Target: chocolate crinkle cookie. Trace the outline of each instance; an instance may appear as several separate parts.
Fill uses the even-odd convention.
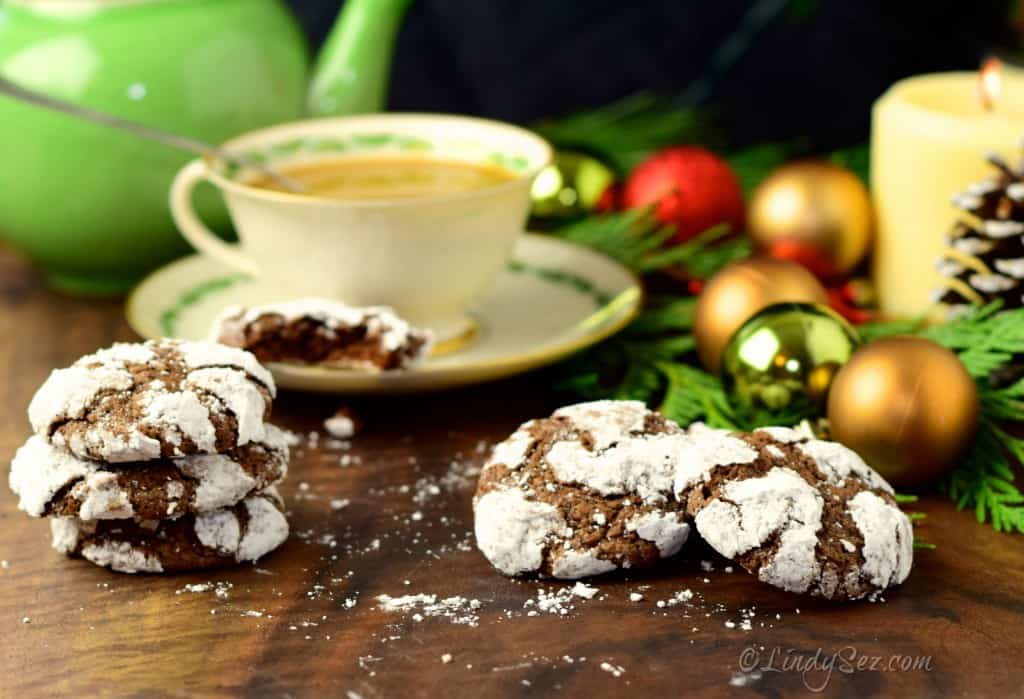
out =
[[[910,520],[898,507],[891,487],[855,453],[837,443],[818,440],[791,429],[775,427],[744,433],[716,430],[697,423],[686,430],[633,401],[600,401],[563,407],[547,418],[529,421],[496,447],[482,471],[474,500],[475,532],[478,546],[495,568],[508,575],[532,574],[575,579],[624,568],[650,565],[681,550],[692,525],[711,547],[770,585],[792,592],[839,600],[863,598],[905,581],[913,561],[913,533]]]
[[[813,439],[788,428],[765,428],[749,433],[731,433],[695,425],[688,432],[689,447],[684,449],[676,470],[675,491],[700,535],[719,553],[733,560],[765,582],[788,591],[835,599],[857,599],[904,582],[910,572],[913,558],[913,534],[910,519],[897,507],[891,487],[854,452],[836,443]]]
[[[51,517],[52,544],[59,551],[120,572],[169,572],[199,569],[254,560],[282,544],[289,534],[283,504],[274,486],[287,475],[289,450],[285,433],[267,422],[276,389],[271,375],[250,352],[214,343],[163,339],[144,343],[115,345],[81,358],[70,367],[53,371],[28,406],[33,433],[12,459],[8,482],[21,510],[34,517]]]
[[[623,568],[648,566],[679,551],[689,532],[684,509],[672,496],[674,469],[684,443],[681,427],[646,409],[641,402],[601,401],[564,407],[548,418],[529,421],[495,448],[480,477],[474,501],[476,542],[483,553],[498,570],[509,575],[533,573],[560,578],[580,578]]]
[[[138,344],[118,344],[79,359],[69,368],[55,370],[36,393],[29,406],[29,420],[36,433],[57,447],[83,458],[112,462],[130,462],[200,453],[217,453],[264,438],[264,419],[268,416],[275,391],[272,377],[253,355],[242,350],[212,343],[159,340]]]
[[[355,307],[327,299],[305,299],[296,301],[244,308],[234,307],[226,309],[216,321],[211,336],[219,342],[248,350],[265,362],[289,362],[368,371],[390,371],[410,368],[426,356],[431,346],[431,333],[427,330],[414,327],[388,307]]]
[[[267,424],[264,439],[235,448],[224,454],[203,454],[170,459],[112,464],[86,460],[52,446],[39,436],[33,436],[19,449],[12,462],[9,477],[10,488],[19,498],[19,508],[32,516],[76,517],[85,520],[108,519],[160,519],[188,513],[203,513],[232,505],[249,495],[275,484],[286,476],[289,451],[282,430]]]
[[[72,556],[80,556],[93,563],[123,573],[159,573],[206,569],[256,560],[279,546],[288,536],[289,528],[283,512],[285,505],[273,487],[246,498],[234,506],[199,514],[190,514],[174,519],[150,520],[109,520],[87,521],[70,518],[55,518],[50,521],[54,549]]]

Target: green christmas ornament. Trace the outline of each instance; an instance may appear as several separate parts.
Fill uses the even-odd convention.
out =
[[[803,303],[780,303],[769,306],[747,320],[731,338],[723,355],[722,378],[725,388],[735,400],[746,407],[776,410],[803,407],[823,407],[835,373],[846,363],[861,341],[850,324],[830,309],[820,305]]]
[[[581,217],[592,212],[601,198],[615,179],[614,171],[594,157],[582,153],[567,151],[560,151],[555,154],[554,162],[539,173],[534,181],[531,192],[532,202],[532,214],[535,219],[558,221]]]

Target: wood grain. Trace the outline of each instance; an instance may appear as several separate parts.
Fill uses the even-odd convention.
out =
[[[650,573],[597,579],[598,598],[577,599],[568,615],[528,615],[539,588],[558,589],[564,584],[507,580],[494,572],[471,544],[470,480],[458,477],[483,459],[478,444],[502,438],[523,419],[550,411],[554,400],[543,374],[458,392],[399,399],[351,401],[368,423],[347,453],[325,443],[297,450],[285,488],[294,534],[285,546],[253,567],[171,577],[118,575],[58,555],[49,548],[47,523],[20,514],[9,492],[0,499],[0,631],[0,696],[234,696],[341,697],[530,696],[792,696],[820,688],[824,696],[1019,696],[1024,685],[1024,539],[995,533],[937,497],[925,497],[919,508],[929,515],[918,534],[939,547],[919,553],[909,582],[878,603],[830,604],[777,592],[726,566],[697,542],[684,557]],[[50,370],[114,340],[131,338],[117,302],[63,298],[44,290],[20,262],[0,251],[0,352],[4,406],[0,453],[7,460],[29,433],[23,412],[32,393]],[[479,599],[477,626],[378,610],[374,597],[416,593]],[[335,398],[285,394],[276,406],[275,421],[305,434],[340,404]],[[895,656],[928,657],[930,669],[848,671],[859,662],[888,664]],[[182,592],[186,583],[231,582],[226,600],[207,592]],[[660,608],[655,604],[686,588],[696,593],[691,603]],[[777,669],[736,675],[754,653]],[[839,653],[833,673],[818,669],[801,672],[817,655],[819,668]],[[753,610],[750,630],[742,630],[743,610]],[[643,601],[631,602],[628,594],[642,589]],[[351,501],[339,510],[330,506],[338,498]],[[712,572],[701,570],[701,559],[712,562]]]

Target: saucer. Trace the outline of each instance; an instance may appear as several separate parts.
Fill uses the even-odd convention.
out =
[[[462,346],[442,348],[413,369],[395,372],[373,373],[274,362],[268,365],[281,388],[337,393],[389,393],[436,390],[502,378],[553,363],[609,336],[625,326],[639,310],[643,293],[638,279],[624,266],[600,253],[544,235],[524,234],[518,241],[513,257],[488,294],[469,310],[477,330]],[[175,262],[151,274],[133,291],[126,304],[127,323],[144,338],[171,337],[196,340],[207,338],[214,319],[228,305],[255,305],[282,300],[270,297],[254,279],[236,273],[210,258],[194,255]]]

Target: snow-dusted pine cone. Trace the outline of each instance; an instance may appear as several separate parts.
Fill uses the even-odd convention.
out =
[[[945,280],[935,294],[935,300],[948,306],[952,316],[960,314],[972,304],[985,304],[1000,298],[1007,310],[1024,305],[1024,163],[1013,168],[994,154],[987,159],[998,170],[994,177],[974,184],[952,198],[954,206],[966,214],[959,218],[947,236],[947,248],[935,266]]]

